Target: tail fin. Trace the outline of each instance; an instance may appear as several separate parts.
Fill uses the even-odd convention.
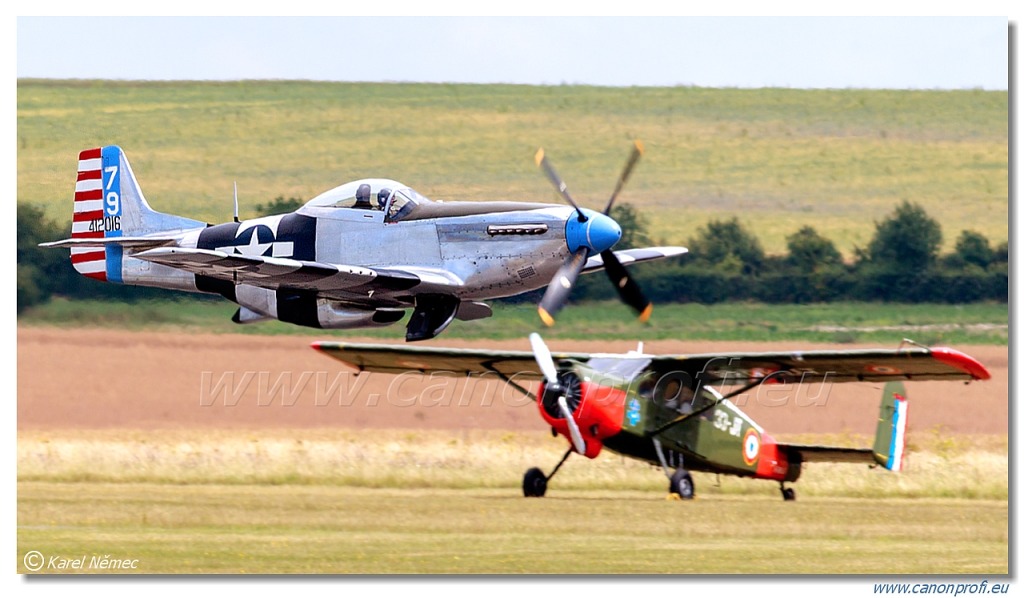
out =
[[[881,403],[879,417],[873,449],[875,461],[880,465],[892,471],[901,471],[903,463],[908,406],[907,396],[904,386],[901,382],[889,382],[885,386]]]
[[[190,219],[164,214],[152,210],[144,197],[125,155],[117,145],[83,151],[79,154],[77,182],[75,188],[72,230],[71,239],[106,239],[127,236],[138,236],[161,232],[170,232],[203,226],[204,223]],[[101,246],[87,247],[71,247],[71,259],[76,270],[87,277],[110,282],[122,282],[123,248],[116,243],[108,243]]]

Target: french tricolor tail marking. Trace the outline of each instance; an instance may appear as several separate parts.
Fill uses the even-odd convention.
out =
[[[890,442],[890,450],[889,457],[886,468],[892,471],[902,471],[905,444],[905,433],[907,422],[908,403],[904,397],[898,394],[894,393],[894,409],[892,434]]]
[[[71,238],[102,238],[106,235],[102,229],[96,230],[94,223],[104,218],[103,199],[102,148],[81,151],[79,156],[77,181],[75,186],[73,220]],[[71,248],[71,257],[74,268],[80,273],[88,277],[103,281],[107,281],[106,248],[91,248]]]

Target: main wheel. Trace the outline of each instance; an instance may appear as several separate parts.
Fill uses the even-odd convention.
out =
[[[782,488],[782,494],[784,501],[793,501],[796,499],[795,490],[792,488]]]
[[[681,499],[688,500],[694,498],[694,487],[692,478],[688,471],[684,469],[677,469],[672,476],[670,480],[669,489],[669,494],[677,494]]]
[[[523,480],[523,493],[525,497],[543,497],[546,491],[547,479],[543,471],[535,467],[526,471]]]

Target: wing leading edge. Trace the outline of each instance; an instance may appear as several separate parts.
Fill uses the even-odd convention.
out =
[[[321,263],[284,258],[232,254],[215,250],[172,247],[160,247],[136,253],[132,257],[210,277],[267,288],[285,287],[329,292],[336,291],[359,292],[363,287],[381,292],[401,291],[419,286],[442,287],[461,283],[443,273],[422,271],[418,272],[390,268],[384,269]]]
[[[506,378],[541,380],[543,376],[532,353],[527,351],[500,351],[461,349],[408,347],[400,346],[330,342],[312,342],[313,348],[360,371],[396,374],[411,371],[430,373],[449,373],[453,375],[466,375],[494,373]],[[578,353],[552,353],[555,360],[572,359],[584,361],[590,358],[590,354]]]
[[[811,382],[883,382],[897,380],[987,380],[991,375],[980,362],[961,352],[947,347],[915,348],[895,350],[874,349],[864,350],[708,354],[692,355],[659,356],[652,359],[662,368],[673,367],[698,375],[705,383],[748,384],[760,381],[778,383]]]

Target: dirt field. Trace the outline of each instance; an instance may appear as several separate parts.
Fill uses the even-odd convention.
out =
[[[339,427],[352,428],[456,429],[461,428],[528,430],[542,426],[534,405],[511,389],[478,381],[472,386],[464,380],[351,374],[340,364],[309,349],[316,335],[275,337],[20,327],[18,331],[18,430],[119,428],[139,429],[209,428],[234,429]],[[972,384],[921,382],[907,384],[913,403],[909,424],[911,432],[1008,434],[1008,347],[976,346],[963,348],[989,368],[993,380]],[[873,433],[880,384],[842,384],[824,388],[760,396],[751,393],[742,407],[770,432],[785,434],[816,433]],[[795,344],[679,342],[648,342],[646,351],[672,353],[798,348]],[[624,351],[635,347],[628,343],[559,342],[552,349],[574,351]],[[463,341],[441,338],[432,345],[529,350],[528,342]],[[801,349],[827,348],[821,345],[804,344]]]

